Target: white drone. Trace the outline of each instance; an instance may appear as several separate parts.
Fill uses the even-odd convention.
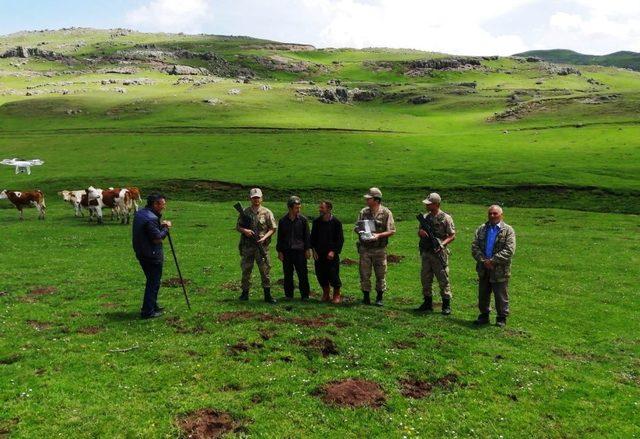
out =
[[[36,166],[43,165],[45,162],[39,159],[27,160],[21,160],[17,158],[11,159],[5,159],[0,162],[0,164],[11,166],[15,166],[15,174],[26,173],[29,175],[31,174],[31,166]]]

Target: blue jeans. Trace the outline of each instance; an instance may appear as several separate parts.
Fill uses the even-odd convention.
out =
[[[141,316],[150,316],[157,310],[157,298],[161,280],[163,264],[162,261],[143,259],[138,260],[146,277],[146,283],[145,290],[141,312]]]

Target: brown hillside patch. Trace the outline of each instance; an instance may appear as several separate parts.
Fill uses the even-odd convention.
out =
[[[211,409],[201,409],[188,413],[180,418],[175,422],[186,438],[193,439],[205,439],[218,438],[230,433],[241,433],[244,429],[242,424],[234,419],[229,413]]]
[[[166,279],[162,281],[161,285],[165,287],[174,288],[181,287],[183,283],[182,283],[180,279],[176,277],[172,278]],[[183,281],[185,286],[191,284],[191,280],[189,279],[183,279]]]
[[[29,294],[33,296],[46,295],[52,294],[56,292],[57,292],[57,288],[53,286],[41,286],[43,287],[38,287],[34,288],[29,291]]]
[[[358,261],[349,258],[345,258],[341,260],[341,264],[346,266],[350,266],[357,265],[358,263]]]
[[[381,407],[386,401],[386,397],[379,384],[371,381],[359,379],[348,379],[344,380],[332,382],[325,385],[320,391],[322,400],[327,404],[346,407],[361,407],[365,406],[375,408]]]
[[[402,395],[409,398],[419,399],[430,395],[435,388],[449,389],[455,385],[458,381],[458,374],[448,374],[434,381],[427,381],[410,378],[400,380]]]
[[[327,337],[319,337],[300,342],[301,345],[316,351],[320,352],[323,357],[326,357],[332,355],[338,355],[339,353],[336,345],[334,341]]]
[[[406,257],[402,255],[390,254],[387,257],[388,264],[389,263],[396,264],[402,262],[405,258]]]

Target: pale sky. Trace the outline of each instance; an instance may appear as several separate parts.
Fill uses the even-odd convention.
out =
[[[623,50],[640,51],[640,0],[456,0],[446,1],[408,0],[99,0],[0,0],[0,35],[22,30],[51,29],[75,26],[105,28],[124,27],[142,31],[201,33],[229,35],[245,35],[286,42],[306,43],[321,47],[380,47],[411,48],[455,54],[480,55],[507,55],[527,50],[565,48],[589,54],[602,54]]]

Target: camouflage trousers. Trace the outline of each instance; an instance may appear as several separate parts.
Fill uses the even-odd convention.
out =
[[[442,263],[437,255],[430,251],[423,251],[421,254],[422,263],[421,274],[421,279],[424,298],[432,297],[432,286],[434,277],[437,279],[439,286],[441,298],[452,298],[449,275],[449,266],[443,267]],[[443,253],[444,258],[448,263],[448,255],[445,249]]]
[[[375,274],[376,280],[376,291],[382,292],[386,291],[387,286],[386,282],[387,264],[387,255],[385,247],[379,248],[369,248],[361,247],[359,250],[359,269],[361,286],[361,290],[369,292],[371,291],[371,280],[372,270]]]
[[[253,268],[255,262],[258,266],[261,277],[262,285],[263,288],[270,288],[270,270],[271,266],[268,248],[265,248],[267,256],[266,261],[263,260],[257,247],[255,245],[250,247],[243,247],[240,249],[241,259],[241,266],[242,274],[241,287],[243,291],[248,291],[251,286],[251,276]]]

